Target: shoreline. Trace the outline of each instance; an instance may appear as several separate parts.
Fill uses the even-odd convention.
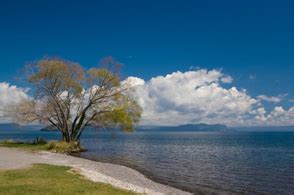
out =
[[[229,195],[240,194],[240,192],[232,191],[234,190],[223,189],[219,189],[213,188],[206,186],[201,186],[201,188],[198,188],[196,191],[190,188],[186,188],[182,186],[170,185],[155,177],[152,173],[140,168],[129,164],[119,163],[114,162],[109,164],[112,164],[126,167],[134,170],[140,173],[152,181],[168,187],[174,188],[182,191],[186,193],[193,194],[205,195],[203,194],[212,195],[220,194],[225,195]],[[80,158],[85,159],[96,162],[107,163],[109,163],[110,162],[106,161],[100,161],[94,158],[71,155],[72,156]]]
[[[19,149],[11,148],[0,147],[0,169],[4,170],[25,168],[29,167],[33,164],[39,163],[63,166],[69,166],[78,171],[81,175],[90,180],[96,182],[106,183],[119,188],[132,191],[137,193],[157,195],[162,194],[192,194],[182,190],[153,181],[141,173],[131,168],[122,165],[107,163],[99,162],[79,157],[63,154],[54,153],[45,151],[36,152],[34,153]]]
[[[137,166],[129,164],[126,164],[118,162],[112,162],[114,163],[109,163],[111,164],[122,166],[132,169],[140,173],[146,177],[147,178],[155,182],[169,187],[178,189],[192,194],[196,192],[194,191],[193,193],[193,189],[189,188],[186,188],[182,186],[170,185],[169,184],[164,182],[153,175],[152,172],[149,172]],[[72,156],[79,158],[86,159],[91,161],[104,163],[108,163],[110,162],[108,161],[100,161],[97,159],[89,157],[80,156],[81,153],[75,153],[69,155]],[[200,188],[197,192],[198,193],[207,193],[213,191],[213,189],[209,189],[208,187],[203,187],[202,191]],[[205,189],[207,190],[204,190]]]

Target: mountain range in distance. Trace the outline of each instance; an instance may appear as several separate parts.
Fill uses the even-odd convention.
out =
[[[225,125],[219,124],[209,124],[202,123],[198,124],[190,124],[175,126],[142,126],[137,128],[138,130],[142,130],[146,131],[149,130],[172,131],[188,131],[217,132],[247,132],[251,131],[253,132],[280,131],[294,131],[294,126],[251,126],[233,127],[229,127]]]
[[[236,127],[227,127],[226,125],[218,124],[209,124],[202,123],[198,124],[188,124],[176,126],[137,126],[135,129],[138,131],[192,131],[214,132],[219,132],[244,131],[294,131],[294,126],[268,126]],[[0,125],[0,131],[19,130],[27,130],[54,131],[58,131],[54,128],[50,127],[46,127],[43,125],[20,125],[13,123],[3,123],[1,124]]]
[[[40,125],[21,125],[14,123],[1,123],[0,126],[0,131],[4,131],[17,130],[39,130],[44,126]]]
[[[229,129],[224,125],[217,125],[199,124],[186,124],[188,125],[172,126],[155,126],[151,127],[141,126],[137,126],[135,129],[138,131],[154,130],[165,131],[226,131]],[[46,128],[42,128],[41,131],[56,131],[56,129],[51,127],[44,127]],[[118,128],[117,130],[119,130]]]
[[[187,125],[171,126],[138,126],[137,125],[136,130],[140,131],[144,130],[150,130],[169,131],[225,131],[230,130],[224,125],[215,124],[217,125],[201,124],[185,124]],[[49,126],[45,127],[40,125],[20,125],[13,123],[7,123],[5,124],[0,124],[0,131],[3,130],[31,130],[50,131],[57,131],[57,129]]]
[[[231,130],[225,125],[217,124],[207,124],[201,123],[199,124],[189,124],[174,126],[143,126],[136,128],[139,130],[150,130],[171,131],[227,131]]]

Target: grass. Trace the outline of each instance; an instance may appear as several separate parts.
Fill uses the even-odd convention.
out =
[[[38,151],[43,150],[60,153],[66,153],[68,154],[77,152],[81,152],[86,151],[85,149],[81,147],[76,145],[77,144],[73,142],[69,143],[62,141],[52,141],[48,143],[45,140],[41,139],[36,139],[32,142],[21,142],[13,140],[7,140],[0,142],[0,147],[6,147],[13,148],[26,149],[32,151]]]
[[[46,144],[36,144],[32,143],[16,142],[9,142],[3,141],[5,142],[0,142],[0,147],[18,148],[23,149],[27,149],[33,151],[48,150],[48,145]]]
[[[0,194],[20,194],[24,195],[39,194],[84,194],[115,195],[130,195],[136,193],[115,188],[110,185],[106,184],[92,182],[85,179],[81,176],[73,172],[70,167],[58,166],[39,164],[35,164],[32,168],[26,169],[16,170],[0,171]]]
[[[107,184],[97,183],[89,181],[83,178],[78,174],[73,172],[70,167],[36,164],[32,168],[28,169],[1,171],[0,169],[0,194],[20,194],[24,195],[28,194],[98,194],[105,195],[109,194],[114,195],[126,195],[135,194],[135,193],[115,188]],[[62,142],[37,143],[35,142],[20,142],[12,140],[8,140],[0,142],[0,147],[16,148],[28,150],[34,152],[45,150],[64,153],[67,149],[73,147]]]

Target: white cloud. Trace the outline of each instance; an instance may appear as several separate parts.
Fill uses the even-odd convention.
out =
[[[142,84],[136,86],[136,91],[135,96],[143,108],[144,111],[142,120],[142,124],[147,125],[175,125],[187,123],[197,123],[201,122],[212,123],[216,123],[237,124],[242,123],[242,116],[252,110],[252,108],[258,101],[248,95],[245,90],[239,90],[235,87],[226,89],[221,86],[222,83],[227,83],[232,82],[232,78],[217,70],[213,70],[209,71],[201,68],[200,70],[183,72],[178,71],[168,75],[155,77],[146,82],[139,82]]]
[[[126,85],[125,84],[135,87],[134,86],[140,85],[144,85],[145,83],[145,81],[144,80],[137,77],[131,77],[133,76],[129,77],[128,77],[126,80],[122,81],[122,85]]]
[[[262,101],[270,102],[274,103],[278,103],[282,101],[284,99],[285,95],[281,95],[274,97],[276,96],[270,96],[272,97],[264,95],[260,95],[256,97],[258,98],[257,99],[261,100]]]
[[[251,113],[257,114],[255,116],[255,118],[256,120],[263,121],[263,122],[267,120],[266,113],[266,112],[265,108],[261,107],[262,108],[259,108]]]
[[[233,78],[231,76],[228,76],[221,78],[221,81],[224,83],[232,83],[233,82]]]
[[[276,116],[280,116],[286,113],[286,111],[281,107],[275,107],[273,111],[272,110],[271,115]]]
[[[235,87],[227,88],[223,87],[221,83],[230,83],[234,80],[229,76],[224,74],[218,70],[213,70],[209,71],[205,69],[198,69],[185,72],[178,71],[164,76],[153,77],[149,81],[145,81],[140,78],[130,77],[126,80],[134,84],[135,93],[133,94],[143,108],[143,112],[141,125],[176,125],[190,123],[208,123],[212,124],[218,123],[230,125],[294,125],[294,107],[286,111],[281,107],[275,107],[273,111],[267,112],[263,106],[262,101],[274,103],[279,103],[287,94],[276,97],[269,97],[265,95],[261,95],[256,98],[251,97],[245,90],[241,90]]]
[[[7,120],[4,116],[5,108],[6,110],[7,106],[15,104],[21,101],[22,100],[27,99],[30,97],[27,95],[28,89],[20,88],[18,87],[5,82],[1,82],[0,85],[0,122],[4,122]]]
[[[248,121],[249,124],[254,125],[270,125],[277,126],[294,125],[294,107],[292,107],[287,110],[280,106],[276,107],[269,113],[268,114],[265,112],[258,113],[255,118],[256,119],[255,121],[253,120]],[[261,109],[265,111],[264,108],[261,108]]]

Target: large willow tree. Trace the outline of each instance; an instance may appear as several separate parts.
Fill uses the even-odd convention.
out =
[[[19,123],[33,123],[35,122],[54,127],[60,131],[64,141],[69,142],[79,142],[82,134],[88,126],[97,127],[113,127],[118,126],[125,131],[132,131],[135,124],[139,121],[141,113],[141,109],[137,102],[130,98],[127,94],[130,87],[129,83],[121,82],[119,75],[119,64],[110,57],[102,60],[100,67],[86,70],[78,64],[58,59],[43,59],[35,63],[26,66],[26,80],[32,85],[31,89],[34,93],[34,98],[22,102],[15,106],[14,114],[13,118]]]

